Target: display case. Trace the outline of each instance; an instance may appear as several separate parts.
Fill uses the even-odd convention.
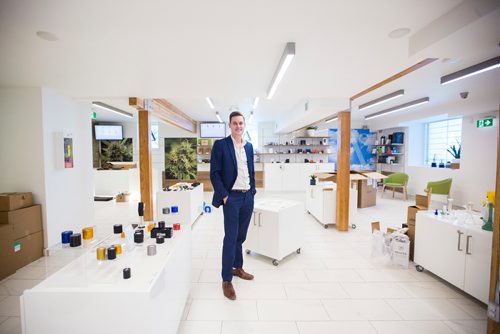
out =
[[[190,289],[191,261],[191,232],[188,227],[179,231],[175,231],[172,239],[165,239],[165,243],[156,245],[157,253],[153,256],[147,256],[147,246],[155,241],[147,238],[142,246],[137,246],[132,250],[126,249],[114,260],[97,261],[95,247],[84,251],[82,255],[31,289],[25,290],[20,300],[22,329],[24,334],[49,334],[70,332],[76,334],[99,333],[146,333],[150,334],[169,333],[176,334]],[[123,268],[131,268],[131,278],[123,279]],[[107,245],[107,239],[95,246]]]

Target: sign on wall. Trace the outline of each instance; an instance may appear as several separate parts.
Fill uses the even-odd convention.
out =
[[[476,122],[476,127],[478,128],[489,127],[493,126],[493,118],[491,117],[487,117],[489,118],[478,119]]]

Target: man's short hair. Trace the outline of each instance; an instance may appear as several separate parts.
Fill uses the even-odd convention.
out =
[[[245,118],[241,112],[237,111],[233,111],[233,113],[232,111],[229,117],[229,123],[231,123],[233,117],[241,116],[245,121]]]

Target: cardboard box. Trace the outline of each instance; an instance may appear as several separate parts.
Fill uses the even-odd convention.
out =
[[[15,273],[17,269],[14,263],[13,232],[13,226],[8,224],[2,224],[0,227],[0,280]]]
[[[6,193],[0,193],[0,211],[9,211],[16,210],[21,208],[28,207],[32,205],[32,192],[8,192]]]
[[[373,182],[377,182],[373,180],[359,180],[357,188],[358,198],[358,208],[362,208],[374,206],[376,205],[377,188],[373,186]]]
[[[417,212],[421,210],[427,210],[429,205],[430,195],[416,195],[416,206],[408,206],[407,219],[408,230],[407,234],[410,239],[410,252],[409,259],[413,262],[414,252],[415,234],[416,216]]]
[[[18,239],[14,240],[12,247],[14,251],[14,255],[13,259],[16,270],[23,267],[32,262],[38,259],[43,256],[43,231],[38,231],[40,232],[33,233]]]
[[[0,212],[0,224],[9,224],[13,226],[13,240],[18,239],[37,232],[42,231],[41,205],[35,205],[33,206],[17,210],[5,212]]]

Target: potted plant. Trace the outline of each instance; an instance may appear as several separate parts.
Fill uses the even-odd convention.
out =
[[[306,128],[306,132],[309,137],[313,137],[315,135],[315,131],[319,128],[316,126],[310,126]]]
[[[316,175],[310,175],[310,185],[316,185],[316,181],[317,177]]]
[[[458,163],[460,162],[461,150],[461,145],[457,140],[457,145],[453,145],[446,151],[448,152],[452,155],[454,159],[451,161],[454,163]]]

